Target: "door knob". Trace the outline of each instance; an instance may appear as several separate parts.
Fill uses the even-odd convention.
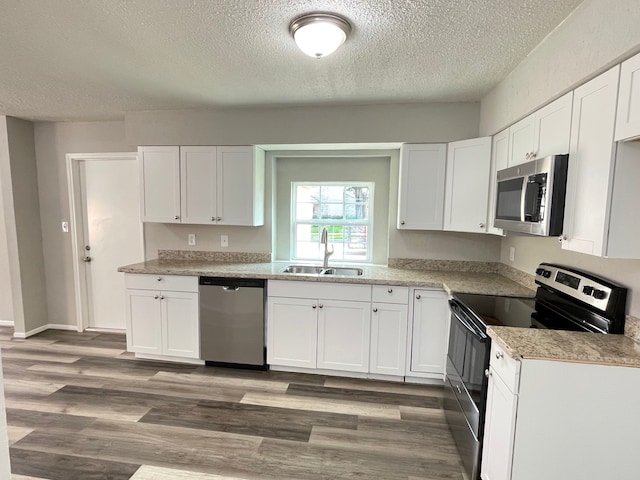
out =
[[[90,263],[92,261],[92,257],[88,256],[84,256],[86,257],[83,257],[83,261],[87,263]]]

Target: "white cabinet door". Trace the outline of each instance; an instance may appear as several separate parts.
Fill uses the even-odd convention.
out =
[[[141,190],[141,216],[144,222],[180,223],[181,210],[180,205],[180,166],[179,147],[158,147],[138,147]]]
[[[285,366],[316,368],[317,326],[317,300],[279,297],[268,297],[268,338],[267,359],[269,364]]]
[[[508,389],[494,370],[490,367],[491,374],[489,378],[487,400],[483,450],[481,468],[481,479],[486,480],[510,480],[512,468],[518,397]]]
[[[453,142],[448,145],[445,198],[444,230],[480,233],[487,231],[487,219],[491,154],[491,136],[457,142]]]
[[[406,144],[402,146],[400,165],[399,207],[397,229],[425,230],[441,230],[443,225],[443,214],[446,161],[446,144]]]
[[[411,372],[415,372],[436,375],[444,375],[449,329],[449,317],[448,296],[444,291],[434,290],[414,290],[413,310],[411,362]]]
[[[570,92],[535,112],[534,115],[534,143],[533,156],[536,158],[543,158],[550,155],[559,154],[565,154],[569,152],[570,144],[571,122],[573,96],[573,92]]]
[[[127,350],[133,352],[151,354],[162,354],[162,309],[159,291],[131,289],[127,289],[126,294],[127,314],[126,318],[127,322]]]
[[[622,63],[621,68],[619,92],[616,121],[615,134],[615,141],[638,137],[640,136],[640,54],[639,54]]]
[[[217,147],[217,203],[218,207],[217,216],[217,223],[227,225],[241,225],[252,226],[264,224],[262,208],[264,201],[264,157],[262,151],[253,147],[239,146]]]
[[[345,301],[325,300],[320,299],[318,306],[318,353],[317,368],[367,373],[369,369],[370,316],[370,303]]]
[[[619,72],[619,65],[578,88],[574,92],[572,124],[562,248],[587,254],[603,256],[605,251],[611,200],[611,194],[614,166],[614,144],[613,140]]]
[[[370,359],[369,372],[374,373],[401,376],[405,375],[408,311],[407,305],[382,303],[372,303]]]
[[[509,129],[506,129],[501,132],[493,136],[492,143],[491,163],[490,180],[488,218],[488,225],[487,232],[493,234],[500,235],[504,234],[503,230],[494,226],[495,216],[495,208],[497,181],[497,172],[508,167],[509,145]]]
[[[197,224],[216,224],[216,147],[205,146],[199,147],[180,147],[181,191],[181,209],[182,223]]]
[[[532,114],[516,123],[509,128],[509,148],[508,165],[509,167],[521,164],[529,161],[529,157],[534,150],[534,146],[535,124],[534,115]]]
[[[198,293],[186,292],[161,291],[162,317],[162,328],[163,346],[162,353],[166,355],[196,359],[200,357],[199,332],[199,310]]]

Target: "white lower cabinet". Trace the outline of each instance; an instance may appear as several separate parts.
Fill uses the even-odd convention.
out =
[[[318,318],[317,368],[357,372],[368,372],[369,366],[369,347],[371,315],[370,315],[370,302],[340,301],[320,299],[317,310]]]
[[[410,366],[406,376],[417,376],[443,378],[445,370],[449,328],[449,318],[448,295],[442,290],[429,290],[415,289],[413,297],[413,315]]]
[[[401,376],[405,375],[407,329],[408,325],[408,308],[406,304],[372,303],[370,360],[369,369],[371,373]]]
[[[268,337],[267,358],[268,364],[309,368],[316,368],[317,334],[317,301],[312,299],[279,297],[268,297]]]
[[[278,367],[293,367],[362,373],[368,373],[400,377],[405,376],[406,360],[409,287],[345,284],[275,280],[268,283],[267,360],[269,364]]]
[[[637,427],[640,423],[640,391],[637,387],[640,382],[640,369],[626,366],[530,359],[514,360],[499,348],[492,347],[481,475],[482,480],[564,480],[568,479],[597,480],[613,478],[617,480],[637,480],[640,466],[637,450]],[[603,439],[614,443],[615,454],[603,452]]]
[[[145,275],[125,275],[127,314],[127,349],[132,352],[150,355],[159,355],[182,358],[199,359],[200,355],[199,336],[199,314],[198,277],[180,277]],[[171,286],[181,290],[170,290]]]

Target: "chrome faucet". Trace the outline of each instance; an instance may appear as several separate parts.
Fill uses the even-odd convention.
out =
[[[328,260],[330,256],[334,253],[334,248],[332,244],[331,252],[330,250],[329,252],[328,245],[328,236],[327,229],[328,228],[324,227],[321,234],[320,241],[321,244],[324,244],[324,251],[323,268],[327,268],[328,266]]]

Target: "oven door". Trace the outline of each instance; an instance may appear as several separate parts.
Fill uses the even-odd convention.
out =
[[[483,371],[488,368],[490,345],[490,340],[484,331],[466,311],[466,307],[454,298],[450,301],[451,319],[444,399],[443,405],[448,423],[468,477],[474,480],[478,478],[479,472],[486,399],[487,381]]]

